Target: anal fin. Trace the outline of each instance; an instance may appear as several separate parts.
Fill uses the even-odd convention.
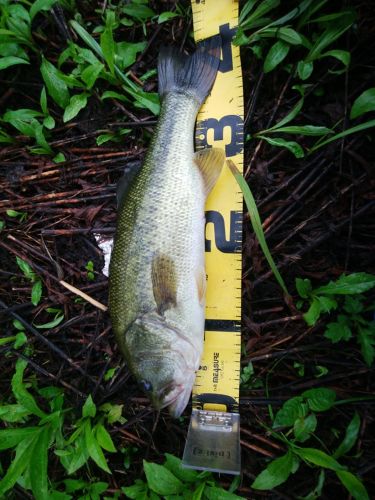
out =
[[[207,149],[200,150],[195,153],[194,160],[198,166],[203,177],[205,186],[206,195],[208,195],[214,186],[222,170],[223,165],[225,160],[225,153],[223,149],[217,148],[205,148]]]

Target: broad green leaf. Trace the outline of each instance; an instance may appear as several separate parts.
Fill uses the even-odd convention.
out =
[[[356,412],[347,427],[343,441],[341,442],[339,446],[336,450],[333,455],[334,458],[338,458],[343,455],[344,455],[350,451],[354,445],[358,437],[359,432],[360,428],[360,418],[357,412]]]
[[[48,463],[48,451],[51,434],[51,427],[48,425],[43,426],[35,445],[32,458],[32,462],[29,467],[29,473],[31,486],[34,496],[37,500],[49,500],[47,471]]]
[[[95,436],[100,446],[107,451],[112,452],[116,452],[116,449],[112,440],[111,436],[102,424],[97,424],[95,427]]]
[[[347,471],[335,471],[339,479],[355,500],[370,500],[370,498],[365,487],[361,481],[353,474]]]
[[[296,420],[300,418],[304,418],[307,414],[308,410],[308,405],[304,402],[302,397],[298,396],[290,399],[285,402],[280,410],[276,413],[272,428],[283,426],[293,426]]]
[[[26,60],[19,57],[13,56],[6,56],[8,57],[4,57],[0,58],[0,70],[6,69],[7,68],[11,66],[22,64],[30,64],[30,62]]]
[[[198,472],[192,469],[184,468],[181,466],[182,461],[177,457],[168,453],[165,454],[166,460],[164,466],[171,472],[180,480],[184,482],[192,483],[197,481]]]
[[[62,108],[66,108],[68,106],[70,97],[69,93],[68,88],[65,82],[61,77],[59,70],[51,63],[43,57],[42,59],[41,70],[42,76],[47,88],[49,94],[56,103]]]
[[[0,451],[15,447],[22,441],[31,437],[39,433],[40,429],[39,427],[20,427],[18,428],[0,429]],[[20,414],[24,416],[31,413],[29,411],[20,405],[13,405],[19,407],[13,412]],[[16,420],[11,419],[7,419],[8,422],[17,421],[17,417]],[[0,414],[0,419],[2,419],[1,412]]]
[[[154,16],[155,16],[155,12],[149,7],[146,5],[139,3],[133,3],[123,6],[121,10],[126,14],[132,17],[134,17],[141,20],[146,20]]]
[[[257,137],[264,140],[268,143],[273,146],[286,148],[287,149],[292,153],[293,153],[296,158],[300,158],[304,157],[304,153],[303,149],[299,144],[294,141],[288,141],[284,139],[277,137],[273,137],[273,138],[262,135],[258,135]]]
[[[350,63],[351,56],[350,52],[343,50],[331,50],[321,55],[321,57],[333,57],[343,63],[345,67],[348,67]]]
[[[285,133],[301,135],[310,136],[319,136],[328,134],[333,132],[332,130],[326,127],[320,126],[308,125],[296,126],[290,125],[292,126],[280,127],[279,125],[277,129],[269,130],[266,132],[271,133],[277,133],[281,132]]]
[[[75,447],[69,456],[58,454],[63,465],[67,470],[68,474],[72,474],[84,465],[87,461],[89,457],[88,450],[86,446],[84,434],[80,434],[75,443]]]
[[[32,288],[31,297],[31,301],[34,306],[38,305],[41,299],[42,293],[42,284],[41,280],[36,280]]]
[[[91,417],[95,417],[96,413],[96,406],[93,401],[91,395],[89,395],[86,400],[82,408],[82,415],[84,418]]]
[[[280,0],[263,0],[255,9],[249,16],[242,20],[240,24],[243,29],[250,29],[256,25],[256,21],[263,17],[269,12],[274,9],[280,4]]]
[[[65,316],[61,313],[56,315],[55,319],[49,322],[42,324],[34,324],[35,327],[39,329],[48,329],[53,328],[57,326],[63,321],[64,317]]]
[[[330,312],[333,309],[337,309],[338,305],[337,301],[331,297],[319,296],[315,298],[317,298],[318,302],[319,301],[321,312],[326,313]]]
[[[132,65],[136,60],[137,54],[145,49],[147,42],[132,43],[126,42],[120,42],[116,44],[116,63],[121,71],[128,67]]]
[[[173,474],[165,467],[161,465],[143,460],[143,465],[147,480],[148,485],[151,490],[160,495],[166,496],[167,495],[172,495],[181,493],[184,488],[184,484]]]
[[[122,94],[119,93],[114,91],[104,91],[101,97],[103,99],[110,98],[114,98],[119,100],[125,102],[129,103],[130,102],[128,98]]]
[[[55,163],[61,163],[66,161],[66,159],[63,153],[60,152],[51,160]]]
[[[14,348],[17,349],[25,344],[27,341],[28,340],[26,335],[24,331],[21,331],[17,333],[15,337],[15,341],[13,345]]]
[[[304,442],[309,438],[311,433],[315,431],[317,424],[317,420],[315,414],[311,414],[304,418],[298,418],[294,423],[293,429],[296,440],[300,442]]]
[[[230,169],[243,193],[245,201],[249,214],[251,223],[262,250],[272,271],[285,294],[289,295],[289,294],[283,279],[280,274],[276,266],[268,247],[264,234],[261,221],[255,200],[246,181],[239,171],[234,163],[230,159],[226,162]]]
[[[321,308],[319,300],[315,297],[314,297],[312,302],[308,310],[303,316],[304,319],[309,326],[311,326],[315,325],[320,316],[321,312]]]
[[[136,500],[146,500],[148,497],[147,493],[148,489],[147,485],[144,481],[137,479],[136,479],[134,485],[126,487],[121,488],[122,492],[127,496],[125,497]]]
[[[178,17],[178,14],[174,12],[166,11],[160,14],[158,18],[158,24],[164,23],[165,22],[173,18]]]
[[[361,352],[364,359],[368,366],[372,366],[375,358],[375,348],[374,350],[375,342],[375,322],[371,322],[368,327],[363,327],[359,325],[357,326],[358,330],[358,340],[360,344],[361,348]]]
[[[309,78],[313,71],[313,62],[311,61],[312,62],[302,61],[302,60],[298,62],[297,67],[298,76],[299,76],[302,81],[306,80]]]
[[[63,482],[65,486],[66,493],[70,493],[81,490],[85,488],[86,488],[88,483],[82,479],[65,479]]]
[[[208,500],[237,500],[243,498],[235,494],[225,490],[222,488],[214,486],[206,486],[204,489],[204,493],[205,497]]]
[[[266,74],[271,71],[284,60],[287,55],[289,51],[290,47],[286,42],[279,40],[271,47],[264,61],[263,69]]]
[[[203,492],[206,486],[206,484],[205,482],[201,482],[192,493],[191,496],[191,500],[201,500],[202,498]]]
[[[84,425],[85,425],[85,442],[90,458],[102,469],[108,473],[111,474],[111,473],[104,455],[92,431],[90,420],[87,420]]]
[[[256,478],[252,484],[251,487],[255,489],[264,490],[270,490],[283,483],[288,479],[289,475],[293,472],[295,465],[296,460],[290,450],[285,454],[285,455],[270,462],[265,470],[262,471]]]
[[[337,295],[354,294],[359,294],[367,291],[374,287],[375,287],[375,276],[364,272],[357,273],[353,273],[349,275],[341,275],[339,279],[335,281],[332,281],[326,285],[318,288],[314,290],[314,294],[322,294],[326,295],[331,294]]]
[[[346,312],[350,314],[358,314],[363,312],[364,311],[363,298],[361,295],[357,296],[349,296],[349,295],[345,297],[344,307],[343,307]]]
[[[375,87],[372,87],[363,92],[354,102],[350,114],[350,119],[354,119],[368,112],[375,110]]]
[[[64,124],[65,123],[73,118],[87,105],[87,101],[88,95],[84,93],[80,94],[78,94],[71,97],[69,104],[66,108],[63,117]]]
[[[160,111],[160,101],[158,93],[152,92],[145,92],[140,90],[134,91],[131,89],[124,87],[124,91],[125,90],[136,99],[135,106],[142,108],[149,109],[153,114],[158,115]]]
[[[352,333],[349,325],[343,322],[332,322],[328,324],[324,333],[324,337],[328,338],[332,343],[336,343],[342,340],[347,341],[352,337]]]
[[[0,420],[11,423],[23,421],[30,413],[26,408],[19,404],[0,404]],[[0,449],[0,451],[3,444],[2,438],[6,443],[6,438],[7,434],[6,434],[9,430],[10,434],[13,430],[20,430],[18,429],[7,429],[5,430],[0,430]],[[16,337],[19,335],[24,335],[24,332],[19,332]],[[5,432],[4,435],[1,433]]]
[[[27,361],[19,358],[16,363],[16,369],[11,381],[12,391],[18,403],[28,410],[33,414],[38,416],[42,418],[46,415],[39,407],[36,402],[34,398],[31,394],[26,388],[23,381],[23,377],[24,371],[27,365]]]
[[[315,389],[311,389],[303,392],[301,396],[306,399],[309,406],[312,411],[326,411],[333,406],[336,399],[336,394],[333,390],[326,388],[317,388]]]
[[[104,67],[105,66],[101,63],[98,63],[87,66],[82,72],[81,75],[82,82],[83,81],[87,84],[87,89],[91,89],[95,83],[101,72]]]
[[[375,127],[375,119],[374,119],[350,128],[343,131],[323,141],[316,144],[309,150],[309,154],[319,149],[327,144],[347,136],[356,133]]]
[[[36,0],[32,5],[30,9],[30,15],[31,21],[39,11],[49,11],[53,5],[58,1],[56,0]]]
[[[344,470],[344,467],[339,464],[333,457],[322,451],[318,449],[312,448],[294,448],[294,452],[301,458],[305,461],[324,468],[329,469],[336,471]]]
[[[33,455],[35,444],[42,429],[39,428],[38,432],[35,432],[21,441],[16,448],[16,454],[7,471],[3,478],[0,481],[0,497],[7,491],[11,489],[18,480],[30,463]]]
[[[43,124],[47,129],[52,130],[55,126],[55,122],[54,118],[50,115],[49,115],[45,117],[43,121]]]

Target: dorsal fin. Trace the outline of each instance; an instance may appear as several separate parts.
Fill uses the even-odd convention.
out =
[[[225,154],[223,149],[217,148],[206,148],[195,153],[194,160],[198,166],[203,177],[205,186],[206,195],[208,195],[217,181],[222,169],[225,159]]]

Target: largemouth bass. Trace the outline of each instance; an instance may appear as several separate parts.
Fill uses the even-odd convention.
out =
[[[225,158],[224,152],[220,149],[210,148],[194,153],[193,143],[195,122],[198,110],[212,87],[218,69],[220,48],[215,38],[190,56],[180,54],[172,49],[166,49],[160,53],[158,64],[159,92],[161,99],[161,110],[159,120],[142,168],[119,201],[117,227],[110,267],[109,309],[115,336],[131,370],[157,409],[168,406],[171,415],[178,418],[188,403],[203,349],[206,280],[204,257],[205,200],[220,174]]]

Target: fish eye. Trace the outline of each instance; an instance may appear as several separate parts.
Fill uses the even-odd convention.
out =
[[[153,388],[151,382],[150,382],[146,380],[141,380],[140,383],[141,388],[146,392],[151,392]]]

